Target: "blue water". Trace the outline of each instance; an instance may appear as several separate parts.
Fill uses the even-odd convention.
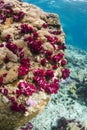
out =
[[[44,10],[44,11],[49,12],[55,13],[59,14],[60,20],[62,24],[64,31],[66,34],[66,43],[74,46],[79,48],[87,50],[87,0],[81,1],[83,0],[24,0],[22,1],[28,2],[32,4],[34,4],[38,6]]]

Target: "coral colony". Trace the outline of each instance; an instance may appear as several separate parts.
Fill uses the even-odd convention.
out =
[[[0,44],[0,48],[4,48],[5,47],[8,49],[19,58],[18,77],[19,81],[18,86],[15,92],[14,91],[12,92],[13,96],[9,97],[9,89],[5,88],[4,85],[3,80],[7,75],[6,73],[1,76],[0,77],[0,86],[4,86],[0,88],[0,94],[1,92],[4,96],[8,97],[11,102],[11,110],[15,111],[16,112],[21,112],[25,113],[27,111],[26,106],[27,105],[20,103],[20,105],[17,101],[18,98],[22,95],[26,96],[30,96],[38,91],[43,91],[47,93],[48,94],[55,94],[58,92],[59,88],[59,84],[60,78],[55,78],[54,70],[55,71],[60,66],[62,66],[61,72],[62,72],[61,76],[64,80],[69,76],[70,72],[68,68],[64,68],[67,63],[65,59],[64,60],[64,56],[63,52],[66,48],[65,44],[59,41],[61,40],[56,37],[56,36],[61,34],[61,31],[57,30],[52,31],[51,29],[49,32],[51,34],[55,36],[45,35],[46,40],[51,44],[53,48],[55,53],[52,52],[54,51],[44,49],[43,45],[43,41],[39,38],[39,34],[38,33],[31,25],[24,23],[22,23],[19,27],[20,31],[21,32],[19,32],[21,36],[24,36],[24,39],[23,39],[27,47],[28,47],[32,54],[32,56],[35,55],[41,55],[42,53],[43,57],[40,60],[40,62],[42,66],[42,68],[36,68],[33,72],[33,82],[31,83],[28,82],[23,80],[23,77],[29,74],[32,60],[29,56],[26,57],[24,53],[24,49],[19,47],[11,41],[11,36],[12,35],[8,34],[5,39],[6,44]],[[23,11],[16,12],[12,9],[12,5],[10,3],[6,4],[5,4],[3,0],[0,0],[0,24],[2,24],[4,25],[7,19],[10,18],[14,21],[12,22],[19,22],[24,18],[25,14]],[[52,69],[44,69],[45,65],[46,67],[47,62],[52,65]],[[41,27],[46,29],[50,27],[49,26],[47,23],[43,23]],[[6,56],[4,60],[6,64],[10,62],[10,60],[8,56]],[[29,36],[25,36],[25,34],[29,34]],[[14,96],[14,95],[16,95],[16,99]]]

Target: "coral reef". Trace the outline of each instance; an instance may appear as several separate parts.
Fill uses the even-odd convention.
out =
[[[66,66],[67,62],[65,58],[65,48],[66,50],[65,41],[65,35],[62,28],[57,15],[55,14],[47,13],[42,10],[36,6],[24,2],[20,2],[17,0],[10,1],[8,0],[1,0],[0,3],[0,129],[3,130],[9,130],[16,129],[31,119],[43,110],[46,105],[50,99],[52,93],[53,94],[57,94],[58,91],[60,87],[59,83],[60,83],[61,79],[65,79],[69,77],[70,72],[68,68]]]

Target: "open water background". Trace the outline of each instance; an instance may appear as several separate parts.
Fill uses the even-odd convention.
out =
[[[34,4],[38,6],[44,10],[44,11],[48,12],[57,13],[59,15],[60,19],[61,22],[65,33],[66,33],[66,40],[67,44],[69,44],[81,49],[87,50],[87,0],[24,0],[22,1],[28,2],[32,4]]]

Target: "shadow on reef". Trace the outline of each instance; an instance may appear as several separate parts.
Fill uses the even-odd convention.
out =
[[[73,120],[69,120],[63,117],[61,117],[57,122],[57,126],[54,126],[50,129],[53,130],[86,130],[84,126],[83,127],[83,123],[82,125],[79,121]]]
[[[66,54],[66,58],[68,62],[68,69],[69,67],[71,72],[70,76],[70,80],[73,82],[71,84],[70,82],[68,86],[69,90],[68,88],[68,93],[70,97],[78,102],[82,105],[87,105],[87,52],[83,50],[74,48],[72,46],[68,46],[68,48]]]
[[[79,79],[75,79],[71,77],[72,80],[75,81],[76,81],[75,84],[75,86],[73,86],[69,89],[68,93],[73,99],[77,99],[78,102],[82,104],[86,103],[84,104],[87,105],[87,75],[84,75],[84,76],[81,82]],[[77,96],[77,97],[76,98],[76,96]]]
[[[86,104],[87,102],[87,75],[83,77],[83,81],[82,82],[78,82],[76,85],[77,89],[76,93],[81,100],[82,98],[83,102],[84,100]]]

